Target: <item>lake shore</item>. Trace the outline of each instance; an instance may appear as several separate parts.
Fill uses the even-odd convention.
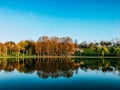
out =
[[[102,56],[0,56],[0,58],[102,58]],[[120,57],[114,56],[104,56],[104,58],[109,58],[107,59],[112,58],[120,58]]]

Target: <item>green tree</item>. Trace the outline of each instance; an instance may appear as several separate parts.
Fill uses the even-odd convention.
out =
[[[35,42],[31,40],[26,40],[25,42],[27,43],[26,50],[26,54],[33,55],[35,54]]]
[[[96,50],[96,51],[98,55],[101,54],[102,56],[103,59],[106,52],[107,54],[109,52],[108,48],[107,48],[104,46],[99,46],[101,47],[97,47]]]
[[[119,57],[120,55],[120,47],[113,47],[114,53],[118,55]]]
[[[19,42],[20,47],[20,51],[23,53],[23,57],[25,52],[25,51],[28,44],[26,43],[28,42],[22,41]]]

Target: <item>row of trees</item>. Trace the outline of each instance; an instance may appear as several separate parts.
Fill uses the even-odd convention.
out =
[[[92,42],[89,43],[85,42],[85,41],[79,44],[75,43],[77,42],[76,40],[74,44],[73,40],[69,37],[65,37],[61,38],[55,37],[50,37],[50,38],[46,36],[44,36],[40,37],[37,41],[29,40],[21,41],[17,43],[16,43],[12,41],[7,42],[3,43],[0,43],[0,56],[10,56],[8,55],[17,56],[32,55],[39,56],[49,55],[58,56],[65,56],[73,54],[76,55],[81,55],[82,52],[84,56],[85,55],[102,55],[104,57],[105,52],[106,53],[110,55],[118,55],[119,57],[120,53],[120,39],[115,39],[117,40],[113,42],[109,41]]]
[[[78,44],[76,40],[75,42],[76,46],[80,49],[82,49],[83,52],[84,50],[83,55],[99,55],[97,56],[102,55],[104,58],[104,54],[110,55],[111,56],[116,55],[120,56],[120,39],[116,38],[116,39],[110,41],[106,41],[94,42],[88,42],[84,41],[79,44]],[[76,53],[79,55],[82,55],[78,53]]]
[[[43,36],[39,38],[37,42],[30,40],[21,41],[18,43],[16,43],[12,41],[3,43],[0,43],[0,56],[14,55],[18,56],[22,54],[24,57],[24,53],[26,55],[36,55],[40,56],[45,55],[50,55],[59,56],[70,55],[74,53],[75,51],[75,45],[70,37],[62,37],[64,38],[52,37],[50,38],[46,36]]]
[[[117,38],[110,41],[104,41],[104,40],[97,42],[98,41],[92,42],[88,42],[84,41],[79,44],[78,44],[76,40],[75,43],[81,48],[87,48],[100,46],[113,47],[111,46],[116,47],[118,47],[119,46],[120,48],[120,39]]]

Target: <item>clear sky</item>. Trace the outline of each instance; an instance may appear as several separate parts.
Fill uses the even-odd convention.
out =
[[[32,40],[36,40],[41,36],[54,36],[63,37],[68,36],[72,38],[73,40],[77,38],[79,42],[86,40],[87,41],[91,41],[98,40],[96,41],[103,40],[110,40],[114,38],[119,37],[120,39],[120,0],[0,0],[0,41],[3,42],[12,40],[13,41],[17,42],[21,40],[32,39]]]

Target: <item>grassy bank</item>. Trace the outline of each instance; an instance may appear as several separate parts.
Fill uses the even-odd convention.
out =
[[[102,58],[102,56],[18,56],[20,57],[14,56],[0,56],[0,58]],[[120,58],[120,57],[114,56],[106,56],[103,58]]]

